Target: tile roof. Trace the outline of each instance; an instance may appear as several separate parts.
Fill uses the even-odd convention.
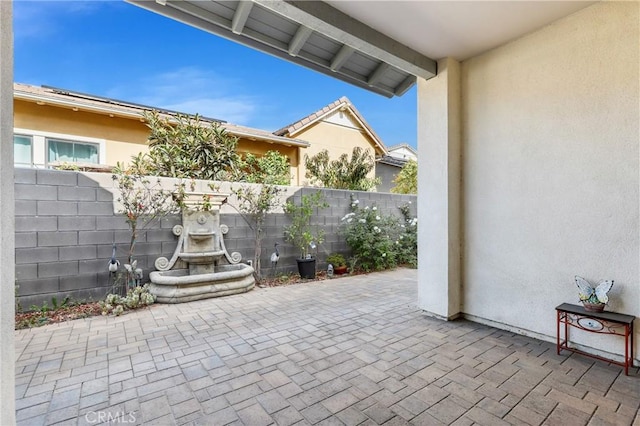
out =
[[[344,96],[307,116],[299,120],[273,132],[277,136],[291,136],[308,126],[320,120],[336,110],[346,107],[359,122],[371,137],[381,151],[386,154],[388,149],[380,138],[371,127],[353,104],[347,97]]]
[[[385,164],[401,168],[408,162],[408,160],[395,157],[388,155],[386,155],[381,158],[377,160],[375,160],[379,163]]]

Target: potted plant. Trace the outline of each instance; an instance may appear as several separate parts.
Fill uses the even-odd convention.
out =
[[[323,194],[319,191],[314,193],[302,195],[300,204],[295,204],[289,201],[285,204],[284,209],[285,213],[291,218],[291,224],[284,228],[285,239],[299,249],[300,253],[300,257],[296,259],[298,264],[298,270],[302,278],[310,279],[315,278],[316,264],[316,259],[311,255],[310,250],[323,241],[324,235],[324,230],[311,226],[311,218],[317,209],[328,207]]]
[[[341,275],[347,273],[347,268],[346,261],[343,255],[336,253],[331,253],[326,259],[327,264],[333,265],[335,275]]]

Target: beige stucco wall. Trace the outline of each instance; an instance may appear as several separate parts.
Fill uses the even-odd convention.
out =
[[[604,278],[615,279],[610,309],[640,316],[639,185],[640,86],[639,57],[639,2],[603,2],[592,6],[532,34],[463,63],[462,71],[463,127],[463,218],[464,240],[463,265],[464,313],[547,336],[555,336],[555,306],[565,302],[578,303],[573,276],[577,274],[594,281]],[[576,340],[593,348],[621,353],[622,340],[611,341],[585,333],[574,333]],[[636,351],[640,336],[636,331]]]
[[[360,147],[369,151],[374,159],[376,154],[373,148],[374,144],[370,137],[360,128],[354,128],[323,121],[318,122],[295,134],[296,138],[301,139],[310,143],[309,147],[304,149],[302,153],[301,163],[298,172],[301,185],[309,185],[309,179],[305,178],[306,170],[304,163],[304,155],[313,156],[325,149],[329,150],[329,156],[332,160],[337,159],[341,155],[346,153],[350,159],[354,147]],[[370,177],[375,177],[375,169],[370,173]]]
[[[14,124],[15,128],[93,138],[105,141],[106,157],[99,160],[103,164],[114,165],[118,162],[128,162],[132,155],[147,149],[146,143],[149,132],[145,124],[141,121],[82,111],[75,111],[71,109],[45,105],[40,105],[31,102],[16,100],[14,104]]]
[[[147,141],[149,130],[145,123],[137,119],[124,118],[84,111],[75,111],[71,109],[48,105],[38,105],[37,103],[20,100],[14,100],[14,106],[15,128],[47,133],[51,133],[88,138],[93,138],[104,143],[106,158],[100,158],[100,163],[114,166],[117,162],[128,163],[132,157],[140,152],[148,150]],[[270,150],[277,150],[281,153],[288,156],[291,164],[292,185],[297,185],[298,168],[299,158],[298,148],[244,138],[240,138],[238,142],[238,152],[250,152],[259,156]]]

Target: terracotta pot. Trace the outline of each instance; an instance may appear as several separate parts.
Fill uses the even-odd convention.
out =
[[[347,266],[342,266],[338,267],[335,267],[334,270],[334,274],[339,275],[341,275],[347,273]]]
[[[603,312],[604,310],[605,305],[604,303],[600,303],[594,304],[582,301],[583,305],[586,311],[591,312]]]

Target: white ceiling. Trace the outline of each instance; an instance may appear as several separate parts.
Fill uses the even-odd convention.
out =
[[[433,59],[449,57],[459,60],[467,59],[531,32],[597,2],[593,1],[387,1],[360,1],[328,0],[327,3],[376,30]]]

